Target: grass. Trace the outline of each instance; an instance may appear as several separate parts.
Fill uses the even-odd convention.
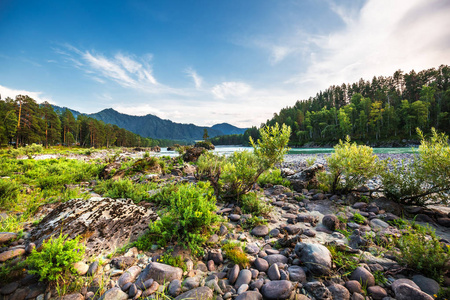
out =
[[[332,256],[332,262],[336,265],[337,271],[338,272],[343,273],[340,275],[344,276],[347,276],[351,274],[358,266],[359,265],[359,261],[356,255],[344,252],[345,251],[340,251],[339,249],[332,245],[328,245],[326,246],[330,252]]]
[[[185,272],[187,269],[186,263],[184,262],[182,257],[180,255],[174,256],[172,255],[173,250],[169,250],[159,258],[158,261],[159,262],[170,265],[175,267],[179,267],[180,268]]]
[[[355,223],[361,224],[365,224],[366,220],[366,218],[357,212],[355,212],[353,216],[353,219]]]
[[[147,201],[151,200],[151,196],[149,195],[148,191],[156,188],[157,187],[156,183],[136,183],[129,179],[122,179],[114,180],[110,179],[108,180],[100,181],[94,189],[95,192],[100,194],[106,197],[115,198],[130,198],[136,203],[143,201]]]
[[[240,205],[244,213],[248,213],[257,216],[266,216],[273,210],[272,206],[268,205],[267,203],[260,199],[259,199],[257,194],[253,192],[249,193],[241,196]]]
[[[231,241],[229,241],[223,245],[222,246],[222,250],[228,258],[236,264],[238,264],[241,268],[245,268],[250,265],[249,264],[249,259],[245,253],[244,250],[244,244],[237,242]]]

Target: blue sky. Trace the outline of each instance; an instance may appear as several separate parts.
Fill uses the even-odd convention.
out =
[[[205,125],[227,122],[241,127],[258,126],[284,107],[293,105],[298,99],[306,99],[331,85],[354,82],[361,78],[370,79],[375,75],[392,75],[395,70],[420,70],[450,63],[450,1],[436,0],[362,0],[344,1],[322,0],[301,0],[147,1],[94,1],[90,0],[42,1],[0,0],[0,92],[2,97],[28,94],[39,102],[44,101],[90,113],[111,107],[121,112],[136,115],[152,114],[178,122]]]

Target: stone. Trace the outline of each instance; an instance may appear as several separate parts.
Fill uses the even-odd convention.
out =
[[[8,295],[12,293],[19,287],[19,283],[17,282],[13,282],[3,286],[0,290],[0,294],[4,295]]]
[[[328,290],[331,292],[333,300],[349,300],[350,298],[350,294],[348,290],[343,286],[339,284],[334,284],[330,286],[329,285]]]
[[[421,275],[415,275],[412,277],[412,281],[424,292],[432,296],[439,293],[440,287],[439,283],[432,279]]]
[[[90,266],[85,263],[81,261],[74,264],[73,267],[78,275],[82,276],[86,274]]]
[[[240,271],[236,281],[234,285],[237,290],[242,284],[248,284],[250,283],[252,278],[252,274],[250,270],[246,269],[244,269]]]
[[[92,276],[96,274],[98,270],[99,262],[97,261],[92,262],[89,266],[89,270],[88,268],[87,274],[88,276]]]
[[[304,243],[300,242],[295,247],[295,252],[299,258],[305,265],[308,270],[312,273],[316,275],[328,275],[330,272],[332,266],[331,255],[330,251],[326,247],[319,244],[308,243]]]
[[[209,260],[207,263],[208,272],[209,271],[214,271],[216,270],[215,265],[213,260]]]
[[[135,205],[132,200],[101,198],[91,198],[87,200],[83,199],[73,199],[60,204],[47,215],[30,233],[30,240],[35,243],[38,248],[42,245],[43,241],[53,236],[58,236],[61,234],[68,234],[68,238],[73,239],[78,236],[84,236],[88,237],[86,245],[86,256],[100,255],[103,252],[109,252],[137,239],[141,233],[147,229],[150,222],[156,220],[158,215],[149,209],[142,206]]]
[[[264,279],[262,278],[259,279],[251,283],[249,287],[251,287],[249,288],[253,290],[257,289],[260,290],[264,283]]]
[[[300,232],[302,228],[298,226],[292,225],[288,225],[282,228],[285,230],[286,230],[286,232],[290,235],[294,235],[300,233]]]
[[[74,293],[72,294],[66,295],[61,299],[64,300],[84,300],[85,298],[82,294],[78,293]]]
[[[176,279],[181,279],[183,272],[182,268],[174,267],[168,265],[156,262],[151,262],[153,263],[148,264],[144,270],[140,274],[136,281],[139,282],[144,282],[151,278],[158,282],[159,284],[163,284],[166,282],[170,282]]]
[[[119,269],[124,270],[134,265],[137,259],[133,257],[127,256],[129,257],[121,256],[119,257],[113,258],[110,263],[113,267],[114,266]]]
[[[33,243],[28,243],[26,247],[25,246],[25,250],[27,254],[31,254],[32,252],[36,247],[37,246]]]
[[[121,287],[122,288],[125,284],[130,283],[135,281],[136,277],[140,274],[142,270],[140,267],[136,266],[133,266],[129,268],[119,277],[117,284],[118,282],[119,287]]]
[[[369,271],[364,268],[360,266],[361,267],[357,267],[352,273],[350,277],[351,280],[355,280],[359,282],[363,285],[365,285],[368,287],[373,286],[375,285],[375,281],[374,277]]]
[[[222,236],[226,235],[228,231],[228,228],[223,224],[222,223],[219,229],[219,235]]]
[[[279,254],[281,253],[277,250],[275,249],[267,249],[265,250],[268,255]]]
[[[395,296],[396,300],[412,300],[410,299],[419,300],[433,300],[434,298],[421,290],[413,287],[410,285],[405,283],[401,283],[397,285],[396,286],[394,292],[395,292]]]
[[[316,299],[325,300],[333,300],[331,292],[325,287],[325,286],[322,282],[314,281],[313,282],[309,282],[304,285],[305,290],[310,294]]]
[[[258,292],[254,291],[246,291],[235,298],[235,300],[263,300],[263,296]]]
[[[138,293],[138,289],[139,290],[135,284],[131,284],[128,291],[128,296],[132,298]]]
[[[0,244],[6,243],[16,238],[17,237],[17,233],[7,232],[0,232]]]
[[[267,257],[262,258],[267,261],[269,265],[271,265],[275,263],[280,263],[285,264],[288,262],[288,258],[285,256],[281,254],[274,254],[270,255],[265,256]]]
[[[437,218],[437,223],[442,226],[446,227],[450,227],[450,218],[448,217],[445,217],[441,218]]]
[[[234,284],[236,281],[240,272],[240,270],[239,265],[236,264],[229,270],[228,275],[228,279],[230,284]]]
[[[404,278],[401,278],[396,280],[391,284],[391,288],[394,292],[395,293],[396,288],[401,284],[406,284],[412,287],[413,288],[420,290],[420,287],[413,282],[412,280]]]
[[[227,217],[231,220],[229,221],[235,222],[239,221],[241,218],[241,216],[237,214],[231,214]]]
[[[272,280],[280,280],[281,275],[277,264],[272,264],[269,268],[267,272],[268,277]]]
[[[280,230],[275,228],[275,229],[270,230],[269,235],[271,237],[278,237],[280,234]],[[295,214],[294,217],[296,218]]]
[[[361,293],[353,293],[351,300],[366,300],[366,296],[365,298]]]
[[[313,230],[308,228],[304,230],[302,234],[308,237],[315,237],[317,233]]]
[[[129,282],[127,283],[122,286],[121,287],[122,291],[127,292],[133,283],[131,282]]]
[[[151,286],[147,289],[143,291],[142,296],[143,297],[145,298],[146,297],[151,295],[157,291],[159,287],[159,286],[158,282],[154,281]]]
[[[368,294],[375,300],[381,300],[386,297],[388,296],[386,290],[379,286],[371,286],[367,288]]]
[[[339,220],[335,215],[327,214],[329,215],[325,215],[322,220],[322,224],[327,228],[332,231],[336,230],[339,226]]]
[[[303,268],[299,266],[290,266],[288,269],[289,276],[290,280],[296,282],[305,283],[306,281],[306,274]]]
[[[199,287],[200,284],[199,279],[200,278],[194,277],[188,277],[183,281],[182,286],[182,292],[183,292]]]
[[[355,280],[350,280],[345,282],[345,286],[349,291],[351,293],[362,293],[362,288],[360,282]]]
[[[203,286],[204,287],[199,287],[186,292],[176,297],[175,300],[189,299],[190,300],[212,300],[214,296],[212,291],[209,287]]]
[[[175,279],[169,284],[168,288],[168,292],[170,296],[175,297],[179,295],[181,291],[181,281],[177,279]]]
[[[208,260],[213,260],[215,264],[219,265],[223,263],[223,257],[222,253],[220,249],[212,249],[211,251],[210,249],[208,256]]]
[[[17,249],[5,251],[5,252],[0,253],[0,262],[4,262],[10,259],[20,256],[24,255],[26,251],[22,248],[17,248]]]
[[[269,230],[267,226],[265,225],[260,225],[255,227],[254,227],[251,232],[251,234],[258,237],[262,237],[266,236],[269,232]]]
[[[260,250],[258,246],[254,243],[249,243],[245,246],[245,250],[248,254],[252,255],[256,255],[255,254],[259,253]]]
[[[149,279],[144,282],[138,281],[136,281],[136,285],[138,289],[142,290],[146,290],[147,289],[153,285],[154,281],[152,278]]]
[[[243,284],[238,288],[237,293],[239,295],[247,291],[249,287],[249,285],[247,284]]]
[[[261,289],[261,294],[263,295],[265,299],[272,300],[279,300],[288,299],[290,295],[293,288],[291,282],[286,280],[281,280],[277,281],[271,281],[263,285]]]
[[[389,227],[389,224],[379,219],[375,219],[377,218],[370,220],[369,224],[373,229],[375,231],[381,230],[385,229]]]
[[[105,292],[101,297],[100,300],[127,300],[128,298],[128,294],[124,292],[118,287],[113,287]]]

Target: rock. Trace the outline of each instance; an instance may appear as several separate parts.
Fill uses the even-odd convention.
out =
[[[209,260],[207,263],[208,272],[209,271],[214,271],[216,270],[215,265],[213,260]]]
[[[145,298],[146,297],[151,295],[157,291],[159,287],[159,286],[158,282],[154,281],[151,286],[147,289],[143,291],[142,296],[143,297]]]
[[[32,252],[36,247],[37,246],[33,243],[28,243],[25,248],[25,250],[27,254],[31,254]]]
[[[259,247],[254,243],[249,243],[245,246],[245,250],[248,254],[253,255],[258,254],[260,251]]]
[[[353,293],[351,300],[367,300],[366,297],[365,298],[362,294],[358,293]]]
[[[249,284],[252,278],[252,274],[250,270],[246,269],[244,269],[240,271],[236,281],[234,285],[237,290],[242,284]]]
[[[127,292],[133,283],[131,282],[129,282],[121,286],[122,291]]]
[[[269,235],[271,237],[278,237],[280,234],[280,230],[275,228],[275,229],[270,230]]]
[[[345,286],[349,291],[351,293],[362,293],[362,288],[360,282],[355,280],[350,280],[345,282]]]
[[[355,280],[359,282],[363,285],[365,285],[369,287],[375,285],[375,281],[374,277],[369,271],[364,268],[360,266],[361,267],[357,267],[352,273],[350,277],[351,280]]]
[[[254,291],[246,291],[235,298],[235,300],[263,300],[263,299],[262,295],[258,292]]]
[[[322,222],[325,227],[332,231],[336,230],[339,226],[339,219],[334,215],[328,214],[323,217]]]
[[[269,230],[267,226],[265,225],[260,225],[255,227],[254,227],[251,232],[251,234],[258,237],[262,237],[266,236],[269,232]]]
[[[144,270],[140,274],[136,281],[139,282],[144,282],[151,278],[158,282],[159,284],[163,284],[166,282],[170,282],[176,279],[181,279],[183,272],[182,268],[173,267],[169,265],[164,264],[155,262],[151,262],[153,263],[148,264]]]
[[[272,264],[268,270],[267,274],[270,279],[273,280],[280,280],[281,275],[277,264]]]
[[[261,289],[261,293],[264,297],[265,299],[272,300],[277,300],[288,299],[291,293],[293,287],[292,286],[291,282],[286,280],[280,280],[278,281],[271,281],[263,285]]]
[[[231,214],[227,217],[231,220],[229,221],[235,222],[239,221],[241,218],[241,216],[237,214]]]
[[[315,299],[326,300],[333,300],[331,292],[325,287],[325,285],[321,282],[315,281],[313,282],[309,282],[304,285],[304,287],[308,293],[312,295]]]
[[[291,183],[293,190],[294,190],[301,193],[303,189],[307,188],[310,184],[311,185],[317,184],[316,173],[325,170],[324,166],[320,164],[314,164],[314,165],[300,172],[293,175],[287,177],[287,178]]]
[[[388,228],[389,226],[389,224],[379,219],[375,219],[377,218],[370,220],[369,225],[372,227],[374,231],[376,231]]]
[[[99,264],[98,261],[95,261],[89,265],[89,270],[88,268],[87,274],[88,276],[92,276],[96,274],[97,273]]]
[[[301,261],[305,264],[307,269],[312,273],[316,275],[329,275],[332,265],[331,254],[327,248],[319,244],[305,243],[299,242],[295,247],[295,252]]]
[[[34,284],[30,286],[28,286],[28,293],[26,297],[26,299],[33,299],[40,295],[44,293],[47,286],[41,283],[37,283],[39,284]]]
[[[186,150],[182,157],[185,162],[196,162],[200,156],[200,155],[206,151],[206,149],[202,147],[186,147],[185,150]]]
[[[258,271],[262,272],[266,272],[269,268],[269,263],[264,259],[257,257],[259,258],[256,258],[254,262],[253,261],[254,266]]]
[[[297,234],[301,231],[301,227],[293,225],[288,225],[284,227],[283,227],[289,235],[293,235]]]
[[[339,284],[335,284],[330,286],[329,285],[328,290],[331,292],[333,300],[349,300],[350,298],[350,294],[348,290],[343,286]]]
[[[421,290],[413,287],[410,285],[405,283],[401,283],[397,285],[396,286],[394,291],[395,293],[395,298],[398,300],[412,300],[410,299],[419,300],[433,300],[434,298]]]
[[[260,290],[264,283],[264,279],[262,278],[259,279],[255,281],[250,284],[250,289],[254,290],[256,289]]]
[[[17,282],[13,282],[3,286],[0,290],[0,294],[4,295],[8,295],[12,293],[19,287],[19,283]]]
[[[74,264],[73,267],[77,273],[77,274],[82,276],[86,274],[90,266],[85,263],[80,261]]]
[[[238,288],[237,293],[239,295],[247,291],[249,287],[248,284],[243,284]]]
[[[222,223],[219,229],[219,235],[221,236],[225,236],[223,235],[227,234],[228,230],[227,227],[223,224]]]
[[[305,283],[306,281],[306,274],[302,267],[298,266],[290,266],[288,269],[289,276],[290,280],[296,282]]]
[[[450,218],[446,217],[442,217],[444,218],[437,218],[437,223],[442,226],[446,227],[450,227]]]
[[[86,256],[98,255],[105,251],[109,251],[123,246],[124,244],[135,241],[141,233],[147,229],[150,221],[155,221],[158,215],[144,207],[135,205],[131,200],[126,200],[103,198],[90,198],[89,200],[79,199],[73,199],[66,202],[62,203],[49,213],[30,233],[30,239],[35,243],[37,247],[41,246],[43,241],[47,239],[53,235],[66,234],[72,239],[78,236],[88,236],[86,247]]]
[[[234,284],[236,281],[240,272],[240,270],[239,265],[236,264],[229,270],[228,275],[228,279],[230,284]]]
[[[113,287],[105,292],[100,299],[101,300],[127,300],[129,295],[124,292],[118,287]]]
[[[133,257],[127,256],[129,257],[121,256],[113,259],[112,260],[110,263],[113,267],[114,266],[119,269],[124,270],[132,266],[133,266],[137,259]]]
[[[432,296],[439,293],[440,287],[439,283],[432,279],[421,275],[415,275],[412,277],[412,281],[424,292]]]
[[[392,284],[391,287],[391,288],[394,292],[394,294],[396,289],[399,285],[403,284],[406,284],[412,287],[413,288],[420,290],[420,287],[415,284],[412,280],[404,278],[403,278],[395,280]]]
[[[136,285],[138,289],[143,290],[145,290],[149,288],[153,285],[154,281],[152,278],[149,279],[144,282],[138,281],[136,281]],[[125,285],[124,286],[125,288]]]
[[[168,288],[168,292],[170,296],[175,297],[179,295],[181,291],[181,281],[177,279],[175,279],[170,283]]]
[[[182,286],[182,292],[183,292],[199,287],[200,284],[199,279],[200,278],[194,277],[188,277],[183,281]]]
[[[61,299],[64,300],[84,300],[85,298],[82,294],[78,293],[74,293],[72,294],[66,295]]]
[[[135,281],[136,277],[140,274],[142,270],[140,267],[136,266],[132,266],[123,273],[118,280],[118,286],[122,288],[125,284],[130,283]]]
[[[205,286],[204,286],[186,292],[176,297],[175,300],[189,299],[190,300],[212,300],[214,296],[213,295],[213,291],[209,288]]]
[[[223,263],[223,257],[222,253],[220,249],[212,249],[211,251],[210,249],[208,256],[208,260],[213,260],[215,264],[219,265]]]
[[[386,290],[379,286],[371,286],[367,288],[367,290],[370,296],[375,300],[382,300],[383,298],[388,296]]]
[[[269,255],[263,258],[264,259],[268,262],[269,265],[271,265],[275,263],[281,263],[285,264],[288,262],[288,258],[286,256],[279,254],[271,254],[273,255]]]
[[[132,298],[137,294],[139,290],[135,284],[131,284],[128,291],[128,296]]]
[[[5,251],[5,252],[0,253],[0,262],[4,262],[8,260],[16,257],[21,256],[26,253],[25,249],[21,248],[17,248],[17,249]]]
[[[17,237],[17,233],[7,232],[0,232],[0,244],[6,243],[16,238]]]

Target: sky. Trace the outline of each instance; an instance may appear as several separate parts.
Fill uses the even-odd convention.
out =
[[[239,0],[132,0],[128,1],[76,0],[0,0],[0,92],[2,99],[24,93],[39,102],[45,101],[77,110],[83,113],[94,113],[106,108],[113,108],[120,112],[133,115],[151,114],[180,123],[191,123],[204,126],[225,122],[241,127],[259,126],[282,108],[294,105],[297,100],[307,99],[332,85],[355,82],[362,78],[370,80],[375,76],[389,76],[399,69],[408,72],[413,69],[417,71],[450,63],[450,0],[440,0]]]

